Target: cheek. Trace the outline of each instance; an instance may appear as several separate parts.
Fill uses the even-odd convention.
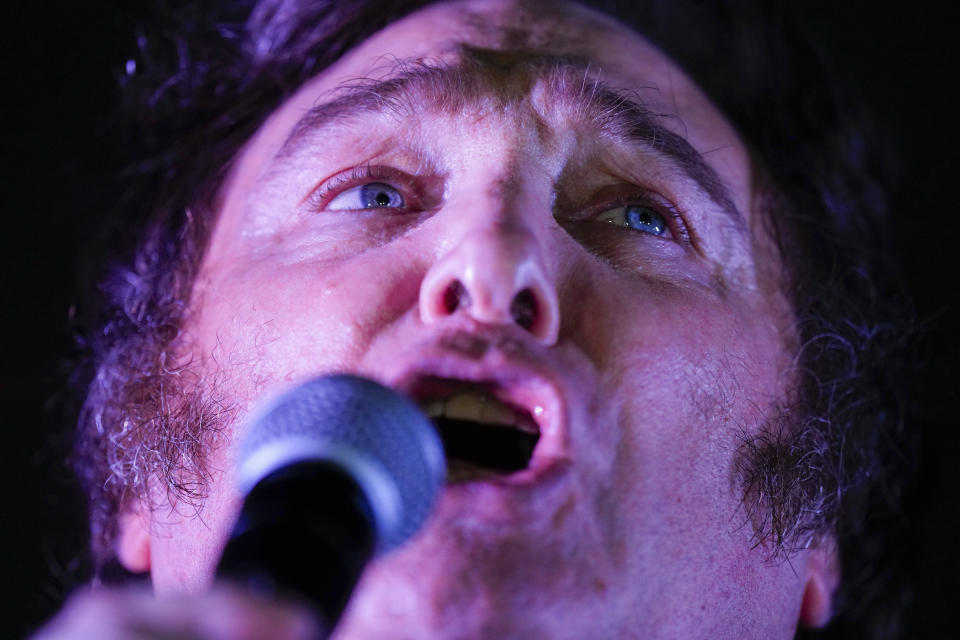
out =
[[[416,312],[419,276],[415,261],[393,252],[387,255],[370,252],[335,264],[310,262],[278,266],[276,260],[248,263],[243,268],[220,272],[212,269],[199,288],[197,321],[188,329],[192,334],[192,352],[200,354],[204,363],[211,363],[226,374],[243,402],[253,401],[274,385],[288,383],[326,371],[355,369],[372,341],[383,328],[405,314]]]
[[[607,471],[620,501],[640,504],[633,511],[655,519],[682,538],[699,524],[726,527],[739,504],[732,477],[732,461],[743,434],[757,429],[782,396],[781,373],[786,365],[782,340],[769,327],[752,320],[759,315],[739,310],[735,301],[671,287],[655,285],[595,294],[591,312],[579,320],[588,352],[596,355],[605,397],[601,420],[617,426],[595,434],[615,456],[594,461]]]
[[[202,501],[192,502],[181,500],[171,507],[163,493],[158,493],[155,499],[156,508],[151,514],[150,548],[151,562],[151,580],[157,595],[201,592],[209,588],[222,550],[240,509],[241,499],[234,487],[230,449],[224,438],[211,447],[207,463],[208,478],[207,491]]]
[[[733,426],[750,430],[763,420],[768,408],[782,400],[787,384],[783,373],[790,368],[783,338],[767,319],[769,314],[755,310],[748,300],[720,297],[714,293],[655,283],[630,284],[626,286],[595,287],[588,304],[578,304],[583,311],[577,321],[577,339],[582,350],[590,355],[604,380],[604,386],[616,400],[623,414],[639,424],[675,424],[674,429],[656,431],[657,436],[680,441],[702,438],[707,431],[728,430]]]

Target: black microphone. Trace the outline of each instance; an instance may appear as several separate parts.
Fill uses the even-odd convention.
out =
[[[303,599],[319,614],[324,635],[333,631],[364,568],[373,556],[392,550],[414,535],[425,521],[444,482],[445,466],[442,444],[432,424],[412,401],[368,379],[339,375],[314,379],[283,395],[258,412],[240,446],[238,458],[238,481],[245,498],[241,512],[220,560],[216,576],[238,583],[257,593]]]

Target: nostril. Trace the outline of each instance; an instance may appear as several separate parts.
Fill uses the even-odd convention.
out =
[[[470,297],[467,290],[459,280],[455,280],[446,287],[443,297],[443,302],[445,313],[451,314],[461,307],[466,308],[470,306]]]
[[[525,288],[516,295],[511,303],[510,310],[511,315],[515,322],[521,327],[527,330],[532,329],[537,313],[537,303],[533,291],[529,288]]]

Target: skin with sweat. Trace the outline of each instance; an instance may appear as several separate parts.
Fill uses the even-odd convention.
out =
[[[184,349],[240,410],[210,453],[211,494],[199,513],[180,505],[126,516],[117,551],[128,567],[149,570],[158,595],[205,592],[240,503],[232,481],[233,445],[244,431],[242,416],[261,399],[322,372],[354,372],[400,388],[418,375],[491,380],[537,412],[543,436],[536,468],[503,482],[476,482],[447,487],[424,530],[407,545],[369,565],[335,638],[792,638],[798,622],[825,622],[835,578],[817,551],[799,551],[786,562],[768,562],[770,548],[756,546],[731,464],[742,437],[767,426],[790,382],[790,309],[778,292],[779,271],[751,189],[751,164],[738,134],[676,65],[641,36],[608,18],[573,4],[496,1],[441,3],[417,12],[371,37],[307,84],[277,110],[242,151],[221,194],[217,223],[194,290]],[[303,118],[358,83],[393,77],[419,65],[474,74],[478,90],[452,102],[422,81],[394,101],[315,120]],[[595,99],[610,88],[645,106],[647,116],[696,151],[718,182],[710,188],[656,144],[637,142],[617,126],[602,124]],[[520,322],[511,310],[521,291],[532,320]],[[454,282],[465,295],[453,306],[447,297]]]

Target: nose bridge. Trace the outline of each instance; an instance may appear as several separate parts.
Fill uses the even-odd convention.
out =
[[[529,212],[518,211],[515,206],[521,199],[487,198],[484,211],[472,217],[466,211],[461,219],[461,234],[448,251],[440,256],[425,276],[420,292],[420,312],[424,323],[433,323],[457,313],[466,313],[479,322],[495,325],[519,325],[543,343],[552,344],[556,341],[559,328],[559,311],[556,291],[541,241],[530,224]]]

